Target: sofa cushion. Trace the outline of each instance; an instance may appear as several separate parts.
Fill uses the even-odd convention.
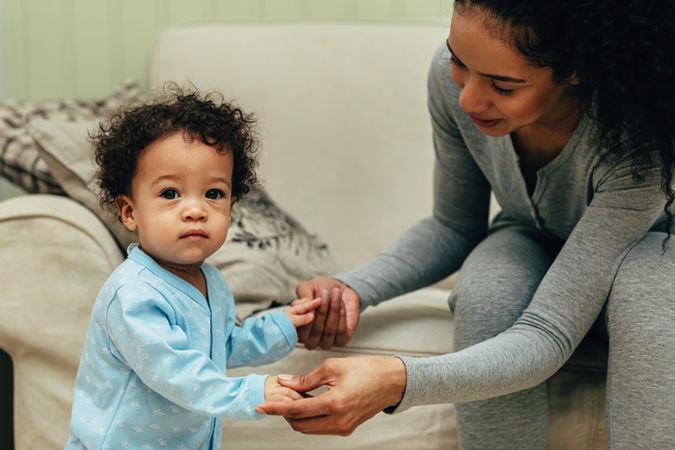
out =
[[[46,163],[41,157],[33,140],[26,129],[27,118],[30,116],[71,121],[104,117],[120,105],[138,98],[140,90],[136,82],[130,81],[125,83],[107,97],[95,99],[67,99],[40,101],[10,100],[0,101],[0,174],[29,193],[40,193],[63,194],[63,190],[51,173]]]
[[[327,245],[317,236],[309,232],[297,221],[276,204],[263,189],[255,188],[235,204],[232,213],[232,219],[227,242],[207,260],[219,269],[231,287],[236,301],[238,318],[242,319],[257,311],[267,308],[274,302],[284,304],[294,299],[294,288],[299,281],[336,271],[336,267]],[[135,240],[135,235],[127,231],[115,215],[100,206],[96,181],[96,167],[93,161],[93,148],[88,136],[96,131],[99,125],[97,120],[72,122],[60,120],[50,120],[37,117],[30,120],[27,128],[55,180],[68,196],[81,203],[95,213],[108,228],[122,249]]]

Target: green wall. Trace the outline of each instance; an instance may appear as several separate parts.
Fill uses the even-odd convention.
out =
[[[173,24],[192,21],[219,20],[273,20],[296,19],[343,20],[400,20],[451,17],[451,0],[2,0],[0,14],[2,22],[0,27],[3,59],[1,79],[4,83],[1,90],[6,98],[42,99],[61,97],[76,97],[81,98],[106,95],[124,80],[134,79],[145,85],[147,74],[147,58],[154,37],[159,30]]]

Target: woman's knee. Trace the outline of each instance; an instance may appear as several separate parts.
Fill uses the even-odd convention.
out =
[[[553,259],[549,249],[529,233],[515,227],[494,232],[478,245],[466,260],[460,272],[458,282],[449,299],[449,305],[455,316],[456,324],[461,334],[462,329],[471,329],[471,340],[484,340],[505,330],[519,317],[527,306]]]
[[[607,327],[611,338],[637,334],[643,335],[651,333],[660,334],[670,329],[675,321],[675,249],[672,242],[663,252],[662,245],[665,233],[650,233],[627,254],[618,271],[608,298],[607,311]]]
[[[607,398],[609,443],[617,447],[634,448],[638,443],[643,447],[662,448],[662,442],[673,437],[672,418],[675,411],[671,398],[675,388],[675,377],[672,369],[675,365],[675,255],[675,248],[668,248],[664,254],[661,245],[665,235],[661,233],[650,233],[628,253],[617,273],[607,304],[607,325],[609,336],[609,361]]]

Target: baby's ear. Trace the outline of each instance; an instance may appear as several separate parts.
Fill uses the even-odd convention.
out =
[[[128,230],[133,232],[137,229],[137,225],[135,221],[134,214],[133,200],[128,196],[123,194],[117,196],[115,200],[115,204],[116,204],[120,221],[123,223]]]

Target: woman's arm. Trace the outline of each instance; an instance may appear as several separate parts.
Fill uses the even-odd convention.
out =
[[[643,182],[635,183],[631,171],[631,162],[627,160],[617,167],[612,167],[597,185],[594,197],[540,284],[529,306],[510,329],[493,338],[456,353],[432,358],[415,358],[403,357],[408,373],[408,382],[405,395],[399,410],[420,404],[473,401],[503,395],[537,385],[555,373],[567,360],[593,324],[607,299],[617,272],[626,254],[646,234],[662,212],[665,200],[660,190],[659,169],[652,170]]]
[[[615,276],[626,254],[647,232],[660,215],[665,201],[660,190],[659,170],[652,170],[642,183],[634,183],[629,160],[621,166],[610,168],[597,185],[594,198],[542,281],[530,305],[513,327],[491,339],[452,354],[426,358],[399,357],[405,363],[406,385],[397,412],[415,405],[473,401],[504,395],[536,385],[544,381],[559,369],[591,327],[607,298]],[[300,400],[291,404],[269,403],[262,406],[261,411],[290,417],[293,427],[304,432],[319,433],[319,429],[304,425],[319,422],[334,434],[350,433],[354,427],[374,414],[376,408],[392,405],[400,378],[384,376],[387,369],[376,364],[353,364],[347,358],[321,367],[308,375],[280,382],[292,388],[312,385],[323,380],[333,380],[332,395],[321,395],[311,400]],[[369,405],[360,404],[359,396],[368,396],[368,383],[379,379],[383,394],[382,401],[371,399]],[[350,380],[366,380],[362,386]]]

